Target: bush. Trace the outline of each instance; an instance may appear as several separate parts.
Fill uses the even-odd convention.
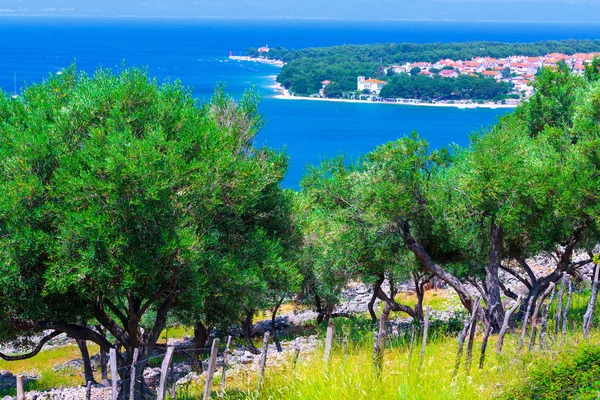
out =
[[[506,392],[502,399],[554,399],[558,400],[569,399],[596,399],[600,390],[600,348],[589,344],[584,344],[571,351],[566,352],[552,365],[548,359],[542,359],[533,365],[521,383]]]

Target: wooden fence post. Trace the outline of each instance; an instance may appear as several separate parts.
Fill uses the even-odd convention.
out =
[[[454,378],[458,372],[464,348],[464,343],[467,335],[469,331],[470,323],[471,319],[463,321],[463,328],[460,333],[458,339],[458,345],[457,356],[453,373]]]
[[[112,396],[112,400],[117,400],[118,395],[117,384],[117,366],[116,353],[116,349],[112,348],[111,348],[109,353],[110,361],[111,376]]]
[[[537,334],[538,317],[540,309],[547,296],[554,290],[555,286],[554,282],[551,282],[546,290],[542,294],[536,306],[532,315],[531,325],[532,329],[530,338],[529,351],[531,351],[534,347]]]
[[[568,279],[568,288],[567,303],[566,301],[565,307],[562,313],[562,331],[561,344],[565,342],[567,332],[568,316],[568,312],[570,307],[573,290],[572,282],[571,279]]]
[[[257,385],[257,393],[260,392],[265,371],[268,351],[268,347],[269,337],[270,336],[269,331],[265,331],[263,342],[259,367],[259,373]]]
[[[522,301],[522,295],[519,295],[518,299],[513,306],[505,315],[501,329],[499,333],[498,338],[496,349],[496,354],[501,354],[502,350],[504,337],[509,327],[510,319],[514,313],[519,307]]]
[[[430,308],[428,305],[425,310],[424,326],[423,333],[423,338],[421,351],[419,365],[419,371],[420,371],[423,365],[424,361],[425,351],[427,343],[428,332],[429,326],[429,320]]]
[[[225,397],[226,382],[227,360],[230,347],[230,345],[232,337],[228,335],[226,346],[223,357],[223,364],[221,382],[221,397]]]
[[[333,343],[334,336],[335,332],[335,327],[334,325],[330,323],[327,328],[325,347],[324,358],[325,363],[328,364],[330,363],[331,354]]]
[[[135,348],[133,353],[133,357],[130,372],[130,400],[136,399],[135,395],[136,375],[136,371],[137,363],[139,355],[139,349]]]
[[[166,389],[168,377],[169,368],[173,355],[174,348],[171,346],[169,346],[164,357],[161,367],[161,372],[160,376],[159,389],[157,400],[164,400],[166,393]]]
[[[86,385],[86,400],[91,400],[91,395],[92,381],[88,381]]]
[[[216,366],[218,352],[218,348],[220,341],[217,337],[213,341],[211,351],[208,367],[206,374],[206,379],[204,392],[203,396],[203,400],[207,400],[211,398],[211,395],[213,378]]]
[[[467,375],[470,373],[470,369],[472,361],[472,354],[474,343],[474,339],[477,328],[477,322],[479,318],[479,312],[483,310],[480,307],[480,303],[478,302],[476,309],[473,315],[474,317],[471,322],[469,329],[468,339],[467,346],[465,364],[465,368]]]
[[[24,390],[23,377],[23,376],[19,374],[17,375],[16,376],[16,382],[17,396],[17,400],[24,400],[25,398]]]
[[[522,350],[524,343],[526,333],[526,329],[528,322],[529,316],[531,312],[531,309],[533,301],[533,297],[530,297],[528,301],[528,302],[525,314],[523,318],[521,333],[517,350],[517,354],[518,353]]]
[[[408,360],[408,370],[410,373],[410,368],[411,364],[413,349],[414,346],[415,332],[416,329],[414,319],[411,325],[411,334],[409,347],[408,356],[407,354]]]
[[[453,378],[457,374],[460,366],[460,362],[462,357],[462,353],[464,348],[464,343],[468,335],[470,336],[471,329],[475,322],[479,309],[481,299],[482,298],[478,297],[473,304],[471,316],[469,320],[465,320],[463,329],[459,336],[459,344],[457,354],[457,358],[454,371],[453,372]]]
[[[342,343],[344,355],[344,358],[347,360],[349,356],[349,342],[347,333],[343,339]]]
[[[171,399],[175,400],[176,399],[177,387],[175,379],[174,369],[172,368],[170,369],[171,385]]]
[[[557,342],[558,340],[558,335],[560,330],[562,313],[562,303],[566,284],[567,274],[563,272],[562,274],[560,290],[559,291],[556,310],[555,318],[554,335],[554,341]]]
[[[300,350],[300,348],[298,344],[297,344],[294,349],[294,353],[292,359],[292,370],[294,371],[296,367],[298,361]]]
[[[485,330],[482,342],[480,358],[479,365],[479,369],[483,369],[487,347],[488,342],[492,329],[492,325],[491,321],[487,318],[485,318],[484,325]],[[488,315],[491,317],[495,311],[495,310],[500,304],[496,302],[489,310]]]
[[[583,330],[584,338],[588,338],[589,336],[593,318],[593,314],[597,299],[598,295],[599,278],[598,274],[600,269],[600,265],[596,265],[594,271],[594,275],[592,283],[592,292],[584,318]]]

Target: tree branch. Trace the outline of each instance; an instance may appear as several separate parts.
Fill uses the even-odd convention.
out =
[[[117,325],[113,320],[104,310],[100,304],[94,304],[92,310],[92,315],[120,342],[125,346],[129,341],[129,336],[127,332],[122,328]]]
[[[427,271],[437,276],[451,286],[459,296],[461,302],[470,313],[473,307],[473,301],[469,293],[459,279],[435,263],[427,252],[414,238],[411,234],[408,222],[406,221],[402,221],[398,223],[401,230],[401,233],[408,249],[413,253]]]
[[[537,283],[537,279],[531,268],[528,264],[523,258],[516,259],[527,274],[529,278],[531,283],[527,288],[531,289],[531,287]]]
[[[517,294],[516,294],[509,289],[500,281],[499,283],[502,290],[504,294],[508,297],[514,299],[512,300],[517,300],[518,298]]]
[[[386,303],[387,306],[392,310],[398,312],[404,312],[413,318],[415,318],[416,314],[414,309],[408,306],[401,304],[397,303],[394,299],[390,299],[380,287],[378,293],[378,298]]]
[[[122,312],[117,306],[108,299],[104,298],[106,299],[104,299],[108,307],[115,315],[120,320],[123,325],[123,326],[127,326],[129,322],[129,318],[124,314]]]
[[[508,273],[514,277],[527,287],[528,291],[532,289],[532,284],[529,283],[526,279],[521,276],[515,271],[514,271],[508,267],[504,266],[505,265],[500,264],[500,269]]]
[[[6,361],[16,361],[28,359],[33,357],[39,353],[47,342],[64,332],[55,331],[41,339],[37,346],[29,353],[13,356],[7,355],[1,352],[0,353],[0,358]]]
[[[136,315],[139,320],[152,304],[165,295],[174,288],[177,282],[177,278],[179,277],[180,273],[180,269],[176,268],[173,272],[167,283],[164,288],[160,290],[145,303],[139,310]]]

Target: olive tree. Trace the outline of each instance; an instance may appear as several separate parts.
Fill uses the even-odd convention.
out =
[[[28,334],[45,332],[40,344],[62,332],[75,339],[92,341],[105,350],[115,346],[126,350],[117,354],[120,375],[126,387],[135,347],[140,351],[135,380],[137,393],[143,392],[142,376],[145,365],[179,297],[191,286],[198,288],[192,300],[201,303],[210,296],[211,266],[219,265],[223,274],[238,269],[237,254],[242,253],[249,236],[265,231],[264,238],[276,241],[277,233],[266,229],[286,166],[285,155],[252,146],[260,124],[255,97],[249,94],[236,103],[219,89],[211,102],[198,107],[190,92],[179,83],[158,84],[139,69],[126,69],[117,75],[102,69],[90,77],[71,68],[27,89],[17,100],[0,95],[0,277],[0,301],[4,311],[0,319],[0,337],[4,340]],[[88,326],[87,322],[95,320],[114,337],[115,343]]]

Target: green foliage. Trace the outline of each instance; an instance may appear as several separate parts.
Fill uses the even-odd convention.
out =
[[[280,48],[273,49],[266,55],[268,58],[281,60],[287,63],[283,68],[277,79],[279,83],[293,92],[301,94],[315,94],[320,88],[320,82],[326,79],[337,82],[344,91],[356,90],[356,76],[382,77],[381,66],[403,64],[409,62],[436,62],[445,58],[468,60],[474,57],[487,56],[499,58],[514,55],[539,56],[555,52],[570,54],[581,52],[590,53],[600,51],[600,40],[565,40],[528,43],[477,42],[457,43],[431,43],[427,44],[395,43],[360,45],[345,45],[325,48],[321,47],[298,50],[288,50]]]
[[[469,99],[474,100],[487,100],[504,98],[513,88],[512,83],[502,82],[497,82],[493,79],[481,78],[476,76],[460,75],[456,78],[431,77],[423,75],[416,75],[398,74],[391,78],[381,91],[381,97],[388,98],[406,98],[424,100],[465,100]]]
[[[342,97],[343,94],[341,85],[335,82],[332,82],[332,83],[326,86],[324,90],[324,94],[326,98],[338,98]]]
[[[600,350],[597,345],[583,344],[575,348],[568,350],[552,363],[538,362],[531,368],[521,382],[511,389],[507,390],[507,394],[500,398],[506,399],[546,399],[551,400],[574,399],[596,399],[600,390]]]
[[[538,72],[534,85],[535,92],[523,108],[523,112],[527,114],[528,127],[530,134],[534,136],[538,134],[547,127],[555,127],[561,129],[569,128],[573,125],[571,119],[574,111],[576,90],[582,86],[582,79],[571,72],[569,68],[564,62],[560,62],[556,70],[549,68],[543,68]]]
[[[256,97],[250,92],[236,103],[219,87],[210,103],[197,107],[190,91],[177,82],[160,85],[140,69],[127,69],[117,75],[102,69],[90,77],[71,68],[27,89],[17,101],[1,95],[0,182],[0,301],[5,309],[0,320],[0,336],[4,341],[19,333],[19,321],[32,321],[24,328],[38,330],[37,321],[58,321],[77,325],[97,317],[116,338],[139,323],[148,332],[138,339],[151,347],[165,325],[168,309],[195,304],[199,309],[211,303],[212,295],[233,285],[239,288],[249,277],[253,280],[264,278],[255,271],[268,271],[267,276],[278,276],[273,266],[290,266],[282,262],[288,206],[279,185],[288,164],[285,155],[254,146],[253,139],[262,125]]]

